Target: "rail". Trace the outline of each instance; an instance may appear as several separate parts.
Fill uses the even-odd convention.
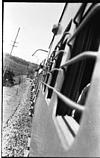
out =
[[[52,73],[54,71],[59,71],[65,67],[69,65],[73,64],[79,61],[89,58],[96,58],[97,56],[97,52],[85,51],[87,52],[82,52],[82,54],[80,54],[67,61],[67,62],[60,67],[59,68],[55,68],[48,72],[48,73]],[[61,53],[61,52],[60,51],[60,53]]]
[[[69,65],[73,64],[84,59],[89,58],[94,58],[95,57],[96,59],[97,55],[97,52],[85,51],[87,52],[82,52],[82,54],[80,54],[67,61],[67,62],[60,67],[61,68],[62,68]]]
[[[83,106],[76,103],[62,94],[56,90],[56,89],[51,86],[47,84],[42,81],[40,82],[42,83],[49,88],[53,90],[53,92],[57,94],[57,96],[61,99],[69,106],[73,109],[76,109],[80,111],[84,111],[84,107]]]
[[[55,59],[62,53],[68,53],[64,50],[58,50],[60,51],[56,51],[58,52],[53,59]]]
[[[60,68],[55,68],[51,70],[50,73],[54,72],[55,71],[60,71],[62,69]]]
[[[49,72],[45,73],[50,75],[52,73]]]
[[[59,68],[55,68],[49,72],[47,73],[52,73],[54,71],[60,71],[61,69],[62,68],[69,65],[74,64],[74,63],[87,58],[92,58],[90,57],[95,58],[97,57],[97,52],[86,51],[88,52],[83,52],[83,53],[78,55],[75,57],[74,57],[68,61],[63,65]],[[60,99],[61,99],[68,105],[72,108],[74,108],[80,111],[83,111],[84,109],[84,107],[83,106],[76,103],[71,100],[59,92],[53,87],[41,81],[41,83],[42,83],[49,88],[53,90],[53,92],[57,94]]]
[[[48,53],[48,51],[43,49],[37,49],[32,55],[32,56],[35,55],[37,51],[43,51]]]

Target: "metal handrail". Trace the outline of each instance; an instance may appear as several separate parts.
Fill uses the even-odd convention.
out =
[[[60,71],[61,69],[62,68],[57,69],[59,68],[55,68],[52,70],[47,72],[45,75],[49,74],[49,75],[53,74],[51,73],[55,71]]]
[[[95,58],[97,57],[97,52],[94,52],[88,51],[83,53],[79,55],[78,55],[75,57],[71,59],[59,68],[55,68],[49,72],[47,73],[52,73],[54,71],[60,71],[62,67],[63,68],[65,66],[67,66],[79,61],[84,59],[92,57],[92,58],[96,57]],[[53,92],[55,92],[58,96],[60,99],[61,99],[68,105],[72,108],[74,109],[74,108],[80,111],[83,111],[84,109],[84,107],[83,106],[78,104],[74,102],[70,99],[65,96],[59,92],[54,88],[51,86],[47,84],[42,81],[40,82],[42,83],[48,87],[49,88],[53,90]]]
[[[34,53],[35,55],[37,51],[43,51],[48,53],[48,51],[43,49],[37,49],[32,55],[33,57]]]
[[[63,68],[55,68],[50,71],[51,73],[55,71],[59,71]]]
[[[51,75],[51,72],[50,72],[45,73]]]
[[[62,69],[60,68],[55,68],[52,70],[47,72],[46,74],[52,74],[53,71],[60,71]]]
[[[46,73],[52,73],[54,71],[59,71],[66,66],[73,64],[79,61],[83,60],[87,58],[96,58],[97,56],[97,52],[86,51],[88,52],[83,52],[83,53],[76,56],[69,60],[64,64],[60,67],[59,68],[55,68],[48,72]]]
[[[76,109],[80,111],[84,111],[85,108],[81,105],[76,103],[70,99],[59,92],[54,88],[51,86],[47,84],[42,81],[40,82],[42,83],[48,87],[48,88],[52,89],[54,93],[56,93],[59,98],[61,99],[69,106],[73,109]]]
[[[83,53],[76,56],[69,60],[59,68],[62,68],[69,65],[73,64],[84,59],[89,58],[94,58],[95,57],[96,59],[97,55],[97,52],[96,52],[86,51],[88,52],[83,52]]]
[[[58,52],[53,59],[57,58],[59,54],[64,53],[68,53],[64,50],[58,50],[60,51],[56,51]]]

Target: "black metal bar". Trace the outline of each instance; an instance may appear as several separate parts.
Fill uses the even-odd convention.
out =
[[[68,3],[65,4],[65,5],[62,13],[58,23],[60,23],[64,14],[65,11],[67,7]]]

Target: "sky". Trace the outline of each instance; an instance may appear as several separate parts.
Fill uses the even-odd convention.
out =
[[[3,32],[3,54],[8,53],[10,54],[13,42],[15,38],[19,27],[20,27],[20,29],[16,42],[19,42],[15,44],[18,47],[14,47],[12,54],[13,55],[21,58],[31,62],[39,64],[41,62],[47,57],[47,53],[38,51],[33,57],[32,55],[36,49],[43,49],[48,50],[48,48],[53,36],[52,29],[53,25],[58,23],[59,20],[64,7],[65,3],[24,3],[6,2],[4,3],[4,7]]]

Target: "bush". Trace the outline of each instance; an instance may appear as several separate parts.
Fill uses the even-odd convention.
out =
[[[13,72],[14,71],[6,70],[3,78],[3,86],[14,85],[14,81],[13,77],[15,76]]]

